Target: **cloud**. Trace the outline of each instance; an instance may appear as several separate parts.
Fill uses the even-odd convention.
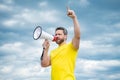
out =
[[[13,20],[11,19],[12,20],[7,20],[3,22],[3,26],[4,25],[8,27],[13,27],[18,24],[20,23],[16,20],[14,18]]]
[[[81,48],[93,48],[94,46],[92,41],[81,41],[80,46],[81,44]]]
[[[41,2],[40,1],[38,5],[41,7],[47,7],[48,5],[49,4],[45,1]]]
[[[6,0],[8,1],[4,0],[3,1],[5,2],[3,3],[9,4],[13,4],[14,2],[14,0]]]
[[[21,52],[21,48],[23,44],[21,42],[18,42],[14,43],[7,43],[1,46],[0,49],[0,50],[10,52],[12,51],[17,52]]]
[[[12,16],[12,18],[10,19],[5,20],[3,23],[4,26],[16,27],[17,25],[21,26],[19,25],[23,26],[29,23],[31,24],[42,23],[40,24],[45,23],[53,23],[58,22],[60,18],[57,16],[59,13],[59,11],[53,10],[39,11],[27,9],[25,9],[20,12]]]
[[[90,4],[88,0],[80,0],[80,6],[82,7],[86,7]]]
[[[5,75],[0,78],[3,80],[7,80],[8,76],[10,80],[11,79],[24,79],[28,78],[26,79],[37,78],[35,79],[40,78],[42,78],[44,80],[44,79],[48,79],[50,74],[49,72],[51,71],[47,72],[49,71],[46,71],[48,68],[49,69],[48,67],[46,70],[44,69],[46,68],[42,68],[39,64],[35,62],[31,64],[26,61],[23,62],[25,63],[21,62],[21,64],[19,59],[16,59],[16,61],[14,61],[10,64],[9,60],[7,63],[8,65],[5,64],[2,66],[0,72],[1,70],[0,74]],[[15,64],[17,65],[14,65]],[[23,66],[20,66],[21,65]]]
[[[107,74],[107,72],[110,73],[109,72],[111,69],[111,67],[114,68],[117,66],[120,66],[119,60],[101,60],[103,61],[99,60],[101,61],[97,60],[99,61],[93,60],[81,59],[77,59],[76,71],[76,75],[81,76],[79,77],[86,79],[84,78],[89,79],[87,78],[94,80],[95,78],[95,80],[100,78],[104,78],[102,79],[106,80],[106,77],[104,76],[109,76],[107,78],[111,80],[115,79],[119,79],[119,77],[118,77],[120,74],[119,73],[117,74],[118,73],[114,74],[110,74],[112,75],[108,74]],[[103,72],[105,72],[106,73],[103,74]],[[96,76],[98,75],[101,77]]]
[[[0,4],[0,11],[12,11],[13,9],[13,7],[5,4]]]
[[[113,25],[116,29],[117,28],[120,29],[120,22]]]
[[[3,73],[11,73],[13,68],[13,66],[8,66],[10,67],[6,66],[2,68],[1,71]]]
[[[24,79],[26,78],[31,79],[31,77],[38,79],[40,77],[44,80],[44,79],[48,79],[50,74],[50,72],[49,74],[50,70],[49,67],[45,69],[40,66],[40,56],[42,52],[42,47],[40,47],[42,43],[42,41],[36,41],[34,42],[32,43],[34,44],[29,44],[31,45],[21,42],[7,43],[2,45],[0,48],[0,53],[1,51],[0,56],[2,60],[0,63],[1,67],[0,65],[1,70],[0,68],[0,74],[1,74],[4,76],[0,78],[3,80],[7,80],[8,77],[13,80],[14,79]],[[5,51],[7,55],[1,56]],[[38,44],[39,43],[41,44]],[[47,78],[46,77],[47,75]]]
[[[104,60],[119,59],[120,57],[120,56],[118,56],[120,52],[119,47],[120,49],[120,46],[112,42],[108,43],[106,42],[105,44],[104,41],[98,40],[94,39],[96,40],[81,40],[80,47],[78,55],[79,58],[82,58],[96,60]]]

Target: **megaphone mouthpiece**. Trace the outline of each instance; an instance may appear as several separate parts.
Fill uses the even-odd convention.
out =
[[[51,41],[55,41],[59,38],[55,36],[54,36],[53,40]]]

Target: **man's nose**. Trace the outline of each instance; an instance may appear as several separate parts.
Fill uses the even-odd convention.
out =
[[[56,35],[56,37],[59,37],[59,35]]]

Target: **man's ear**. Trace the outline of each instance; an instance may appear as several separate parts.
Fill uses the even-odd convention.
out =
[[[65,35],[65,40],[67,40],[67,35]]]

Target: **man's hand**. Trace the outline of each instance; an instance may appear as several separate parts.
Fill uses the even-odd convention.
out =
[[[50,45],[48,40],[46,38],[42,46],[44,47],[42,48],[46,48],[44,49],[48,50]]]
[[[68,7],[67,8],[67,15],[73,19],[76,17],[75,12]]]

